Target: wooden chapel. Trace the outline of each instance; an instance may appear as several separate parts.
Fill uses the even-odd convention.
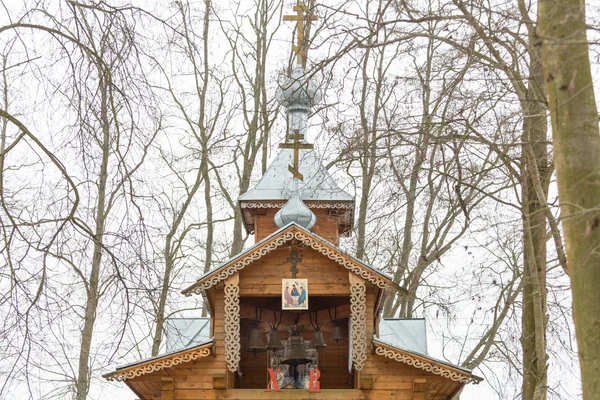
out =
[[[204,276],[182,292],[187,296],[202,295],[211,310],[206,337],[156,357],[123,366],[103,376],[109,380],[123,381],[142,400],[259,399],[363,399],[432,400],[453,399],[466,384],[481,381],[468,370],[427,356],[424,321],[400,320],[382,320],[381,313],[385,296],[405,291],[385,275],[339,248],[340,237],[351,233],[355,203],[353,197],[341,189],[323,166],[308,139],[307,124],[310,108],[320,101],[319,89],[306,76],[302,63],[303,53],[295,46],[297,64],[288,80],[278,89],[277,98],[287,110],[289,132],[278,154],[258,183],[238,199],[246,230],[255,235],[255,244]],[[293,9],[299,13],[284,19],[298,21],[299,43],[303,23],[315,17],[303,15],[307,8],[301,3]],[[383,328],[388,329],[393,335],[382,334]]]

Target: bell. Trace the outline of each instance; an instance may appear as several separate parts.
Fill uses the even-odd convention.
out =
[[[283,344],[281,341],[279,333],[277,329],[278,328],[273,328],[269,334],[267,334],[267,343],[266,348],[269,350],[279,350],[284,348]]]
[[[310,345],[311,348],[321,348],[326,347],[326,343],[324,341],[322,332],[319,330],[315,330],[312,334],[312,339]]]
[[[288,340],[287,347],[283,356],[282,363],[288,365],[298,365],[310,363],[312,361],[307,355],[303,337],[294,335],[289,337]]]
[[[345,339],[344,338],[341,327],[339,325],[335,325],[333,328],[332,339],[334,341],[337,343],[341,340]]]
[[[244,347],[244,351],[249,352],[257,353],[266,351],[265,345],[263,344],[262,337],[262,333],[258,327],[252,327],[249,331],[247,337],[246,345]]]

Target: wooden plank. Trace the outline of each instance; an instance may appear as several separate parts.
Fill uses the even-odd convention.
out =
[[[324,400],[411,400],[412,396],[412,391],[377,390],[365,390],[365,391],[349,389],[323,389],[318,393],[312,393],[305,390],[282,390],[278,392],[273,391],[267,392],[263,389],[230,389],[225,391],[209,390],[180,390],[175,392],[175,399],[180,400],[221,399],[258,400],[303,400],[307,399]]]

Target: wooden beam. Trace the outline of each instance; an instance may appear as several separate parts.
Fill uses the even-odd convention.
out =
[[[168,377],[162,377],[161,380],[161,400],[173,400],[175,399],[174,394],[174,382],[172,378]]]
[[[371,374],[360,374],[359,381],[359,389],[362,390],[372,390],[373,388],[373,375]]]
[[[426,396],[427,380],[422,378],[418,378],[413,380],[413,391],[412,400],[426,400]]]
[[[224,374],[215,374],[217,375],[213,375],[213,389],[226,389],[226,375]]]

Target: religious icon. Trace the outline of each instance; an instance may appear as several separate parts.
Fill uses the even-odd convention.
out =
[[[291,279],[282,279],[282,309],[293,310],[308,310],[308,279],[300,279],[295,278]]]

